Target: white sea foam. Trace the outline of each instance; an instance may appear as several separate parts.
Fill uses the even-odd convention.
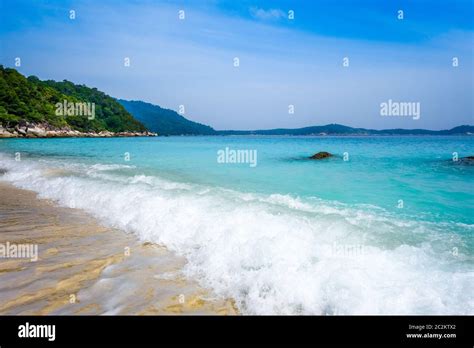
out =
[[[337,314],[474,314],[472,252],[461,237],[453,241],[448,229],[472,229],[471,225],[421,223],[416,221],[399,221],[377,210],[361,209],[319,200],[307,200],[281,195],[259,195],[169,181],[161,178],[134,173],[130,176],[114,175],[113,170],[119,167],[86,166],[86,171],[72,165],[68,170],[79,175],[43,175],[53,164],[28,161],[16,162],[0,154],[0,166],[9,170],[2,178],[20,187],[37,191],[41,197],[56,200],[60,205],[82,209],[97,217],[107,224],[135,234],[141,239],[162,244],[188,259],[184,272],[214,290],[217,295],[234,298],[240,310],[245,313],[266,314],[278,313]],[[458,248],[458,256],[451,255],[453,245]]]

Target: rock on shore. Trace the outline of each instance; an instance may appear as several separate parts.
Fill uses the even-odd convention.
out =
[[[157,136],[156,133],[146,131],[144,132],[112,132],[108,131],[94,132],[81,132],[67,127],[63,128],[56,128],[46,124],[21,123],[13,127],[5,127],[0,124],[0,138],[42,138],[65,137],[127,137],[150,136]]]

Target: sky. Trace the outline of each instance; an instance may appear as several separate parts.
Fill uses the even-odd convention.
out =
[[[334,123],[374,129],[403,128],[447,129],[464,124],[474,124],[474,64],[473,43],[474,1],[470,0],[311,0],[239,0],[149,1],[95,0],[35,0],[0,0],[0,64],[15,68],[26,76],[35,75],[42,79],[67,80],[99,89],[116,98],[145,101],[175,110],[184,105],[184,117],[220,129],[242,129],[293,128]],[[389,101],[419,103],[421,117],[381,116],[381,104]],[[16,58],[21,58],[21,66],[15,66]],[[126,57],[131,65],[125,66]]]

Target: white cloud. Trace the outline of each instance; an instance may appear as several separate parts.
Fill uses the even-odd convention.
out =
[[[262,20],[277,20],[281,18],[285,18],[286,17],[286,13],[280,9],[269,9],[267,10],[255,7],[251,7],[253,8],[250,8],[250,12],[253,17]]]

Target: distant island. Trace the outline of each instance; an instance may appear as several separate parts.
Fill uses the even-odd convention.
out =
[[[217,136],[238,135],[341,136],[394,135],[474,135],[474,126],[464,125],[445,130],[438,131],[421,129],[395,129],[379,130],[350,127],[338,124],[290,129],[281,128],[264,130],[216,130],[210,126],[191,121],[174,111],[147,102],[116,99],[95,88],[75,84],[66,80],[59,82],[50,80],[42,81],[33,75],[27,78],[14,69],[4,67],[0,65],[0,137],[110,137],[114,136],[195,135],[212,135]]]
[[[330,125],[319,126],[315,126],[293,129],[272,129],[266,130],[244,131],[233,130],[223,131],[217,131],[217,134],[222,135],[280,135],[303,136],[323,136],[328,135],[332,136],[343,135],[357,135],[361,136],[374,135],[474,135],[474,126],[464,125],[447,130],[439,130],[439,131],[420,129],[395,129],[377,130],[361,128],[354,128],[338,124],[328,124]]]
[[[174,111],[169,109],[165,109],[153,104],[140,101],[130,101],[119,99],[118,101],[123,105],[128,112],[145,125],[148,129],[161,135],[271,135],[313,136],[336,135],[429,135],[474,135],[474,126],[465,125],[456,127],[449,130],[442,130],[438,131],[419,129],[397,129],[377,130],[361,128],[354,128],[347,126],[336,124],[332,124],[321,126],[315,126],[293,129],[245,130],[216,130],[212,127],[191,121]]]

